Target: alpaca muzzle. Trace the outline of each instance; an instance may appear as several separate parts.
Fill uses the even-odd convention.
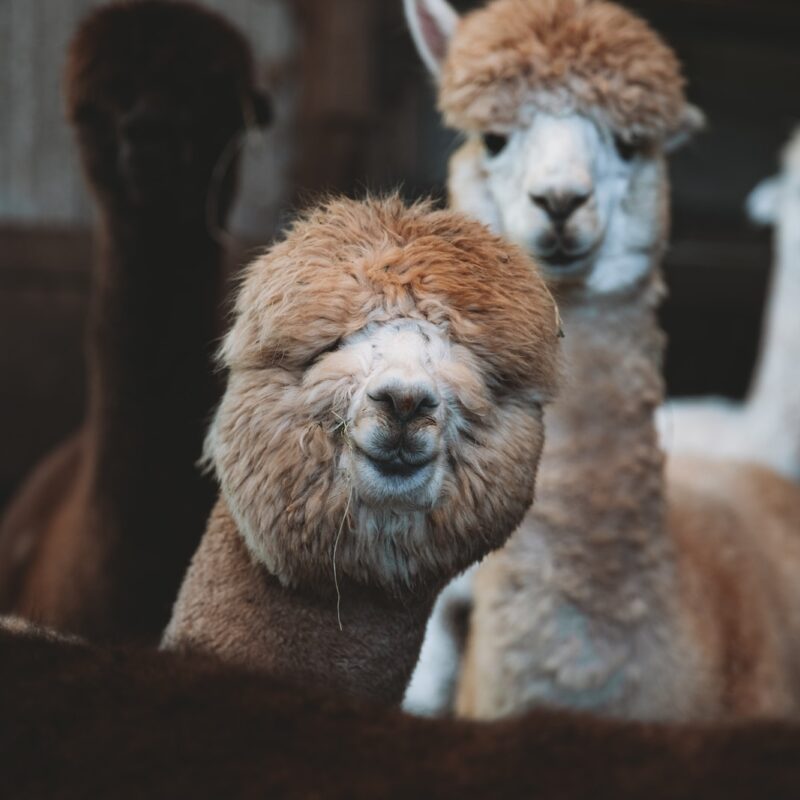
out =
[[[365,419],[355,427],[353,434],[354,452],[354,473],[362,495],[382,502],[393,501],[398,505],[412,508],[429,507],[438,495],[438,463],[441,453],[441,427],[435,415],[440,407],[440,398],[432,382],[425,380],[404,380],[395,375],[388,374],[369,389],[366,395]]]

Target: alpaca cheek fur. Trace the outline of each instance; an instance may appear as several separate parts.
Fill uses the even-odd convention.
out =
[[[255,370],[231,375],[228,390],[218,412],[209,440],[209,445],[223,493],[251,552],[288,586],[302,579],[306,563],[312,563],[319,552],[319,532],[327,513],[336,508],[337,493],[334,489],[336,450],[330,437],[316,433],[308,437],[314,421],[307,416],[302,390],[297,386],[285,386],[285,373],[280,370]],[[310,440],[319,458],[307,458]]]
[[[441,361],[434,370],[449,400],[442,421],[444,449],[454,448],[455,463],[441,469],[434,480],[436,499],[432,513],[377,511],[360,506],[357,495],[351,496],[353,453],[348,449],[346,431],[333,432],[309,417],[308,409],[321,410],[306,399],[324,384],[336,384],[330,365],[314,371],[325,380],[288,383],[285,371],[279,369],[234,371],[207,443],[226,500],[252,554],[286,585],[324,582],[329,576],[319,573],[319,565],[328,563],[338,529],[348,507],[353,528],[348,523],[337,547],[337,568],[357,581],[379,578],[389,587],[409,585],[431,573],[464,569],[482,553],[488,541],[498,547],[523,515],[532,499],[535,470],[542,443],[541,415],[534,403],[492,409],[475,359],[461,347],[454,352],[461,359]],[[462,446],[460,430],[468,424],[458,407],[462,400],[470,405],[472,435],[481,442],[478,448]],[[363,371],[354,378],[340,378],[339,389],[342,395],[358,398],[361,390],[352,383],[363,383],[370,374]],[[340,369],[366,363],[355,354],[333,353],[330,358]],[[502,496],[502,504],[486,500]],[[451,464],[443,452],[442,465]]]
[[[483,548],[488,541],[494,547],[500,546],[508,535],[502,531],[514,530],[533,500],[533,491],[538,461],[543,443],[543,430],[541,412],[535,405],[512,408],[505,407],[476,432],[481,447],[466,449],[456,474],[456,490],[447,508],[442,511],[443,524],[471,532],[466,541],[462,541],[463,552],[453,554],[462,570],[478,559],[474,542],[468,540],[472,537],[479,537]]]
[[[613,206],[606,238],[598,258],[598,265],[588,277],[587,285],[590,290],[599,294],[610,293],[621,290],[633,285],[648,273],[653,256],[659,254],[668,235],[669,221],[668,181],[665,174],[666,168],[663,156],[638,159],[630,179],[623,188],[618,186],[613,197]]]

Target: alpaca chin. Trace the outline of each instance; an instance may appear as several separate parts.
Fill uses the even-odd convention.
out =
[[[376,548],[370,559],[377,566],[388,581],[412,585],[419,572],[419,560],[413,557],[398,558],[398,544],[422,552],[430,543],[430,530],[427,517],[424,511],[408,511],[400,512],[386,509],[364,506],[358,510],[355,524],[359,541],[364,549]]]

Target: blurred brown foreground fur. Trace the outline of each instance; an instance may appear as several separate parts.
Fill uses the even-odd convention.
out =
[[[639,800],[763,800],[788,800],[800,797],[800,729],[778,723],[708,728],[602,722],[567,714],[535,712],[519,719],[490,724],[417,719],[258,676],[227,670],[200,659],[155,652],[109,650],[33,636],[0,632],[0,759],[3,765],[3,795],[10,798],[147,797],[395,798],[422,797],[451,798],[490,797],[535,800]]]

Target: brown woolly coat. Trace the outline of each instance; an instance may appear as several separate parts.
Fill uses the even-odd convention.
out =
[[[189,4],[149,0],[107,6],[86,17],[69,48],[65,84],[68,117],[75,129],[85,172],[100,209],[99,253],[94,272],[87,345],[89,382],[86,420],[80,431],[41,463],[12,503],[0,527],[0,607],[58,628],[101,637],[154,639],[165,625],[179,582],[201,535],[214,498],[214,484],[197,470],[207,418],[220,393],[211,368],[211,351],[216,341],[223,275],[222,253],[212,230],[223,223],[233,200],[237,168],[234,158],[224,173],[214,176],[221,154],[250,120],[265,119],[266,108],[254,91],[251,55],[246,41],[220,17]]]
[[[800,794],[800,729],[779,724],[702,728],[602,722],[565,714],[538,712],[516,720],[489,725],[422,720],[344,700],[339,696],[297,687],[271,678],[227,670],[200,659],[143,651],[113,651],[0,632],[0,754],[3,794],[15,798],[199,798],[240,797],[357,799],[426,797],[558,800],[688,800],[795,800]]]
[[[435,592],[427,591],[401,601],[377,589],[342,579],[339,586],[342,597],[341,609],[332,593],[287,588],[250,554],[223,501],[213,511],[207,532],[194,559],[164,639],[164,647],[181,651],[216,654],[224,662],[251,667],[305,686],[323,686],[351,695],[394,704],[399,703],[415,664]]]

